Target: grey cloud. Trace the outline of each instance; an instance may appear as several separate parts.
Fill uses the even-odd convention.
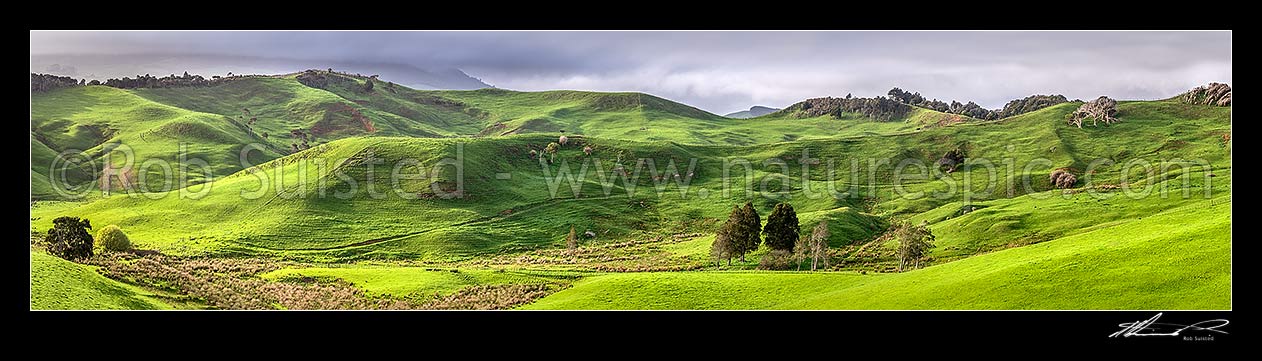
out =
[[[758,105],[783,107],[810,96],[880,95],[895,86],[943,100],[973,101],[994,109],[1008,100],[1038,93],[1062,93],[1069,97],[1088,99],[1102,94],[1122,99],[1164,98],[1209,81],[1231,82],[1231,32],[1089,32],[1085,31],[1011,32],[924,31],[890,32],[550,32],[31,32],[31,56],[56,54],[203,54],[295,59],[311,62],[375,62],[405,64],[424,69],[455,67],[498,87],[522,90],[569,89],[648,92],[722,114]],[[80,64],[74,64],[81,72],[104,73]]]

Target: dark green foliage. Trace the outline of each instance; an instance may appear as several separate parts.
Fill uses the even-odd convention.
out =
[[[92,228],[88,220],[69,216],[54,218],[54,227],[48,231],[45,241],[48,252],[59,257],[70,260],[87,258],[93,256],[93,239],[88,230]]]
[[[888,121],[901,118],[909,114],[913,108],[903,103],[882,97],[868,98],[838,98],[827,97],[809,99],[795,104],[781,112],[795,113],[797,117],[814,117],[826,115],[830,115],[836,118],[841,118],[847,113],[856,113],[875,120]]]
[[[307,70],[295,78],[300,83],[309,87],[323,89],[327,87],[329,82],[326,76],[314,70]]]
[[[762,242],[762,239],[759,231],[761,228],[761,219],[759,214],[749,201],[741,209],[739,227],[734,240],[736,252],[740,256],[742,261],[745,261],[744,254],[756,251]]]
[[[366,79],[362,89],[366,92],[372,92],[374,87],[374,82],[372,78],[368,78],[370,79]]]
[[[1068,101],[1065,96],[1057,94],[1055,95],[1033,95],[1025,98],[1013,100],[1007,103],[1000,112],[1000,117],[1008,117],[1030,112],[1057,104],[1064,103]]]
[[[180,76],[172,74],[168,76],[159,78],[148,74],[142,75],[137,75],[135,79],[128,77],[124,77],[120,79],[107,79],[103,85],[124,89],[149,88],[165,88],[192,87],[216,85],[228,80],[227,78],[214,77],[210,81],[199,75],[191,75],[186,72]]]
[[[960,146],[945,153],[935,164],[939,169],[949,173],[954,172],[965,160],[967,156],[966,151]]]
[[[800,231],[799,222],[795,211],[791,205],[786,203],[779,203],[774,208],[769,216],[765,227],[762,232],[766,239],[767,246],[775,250],[793,251],[795,244],[798,240]]]
[[[717,257],[720,255],[728,260],[729,266],[732,257],[739,256],[743,259],[744,255],[747,251],[745,243],[749,237],[745,234],[744,213],[740,207],[734,206],[727,219],[720,227],[716,234],[715,241],[712,245],[711,253]]]
[[[84,84],[70,77],[52,75],[50,74],[41,74],[31,73],[31,92],[44,92],[56,89],[75,86]]]
[[[911,93],[895,87],[888,92],[890,98],[902,103],[948,113],[963,115],[979,119],[990,120],[1001,118],[1000,112],[983,108],[971,101],[965,104],[963,104],[957,101],[953,101],[949,104],[935,99],[931,100],[927,100],[918,93]]]

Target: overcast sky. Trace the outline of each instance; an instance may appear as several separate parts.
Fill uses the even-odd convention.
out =
[[[723,114],[758,105],[782,107],[813,96],[880,96],[895,86],[941,100],[975,101],[985,107],[998,109],[1008,100],[1034,94],[1063,94],[1070,98],[1091,99],[1103,94],[1120,99],[1162,99],[1212,81],[1231,83],[1231,32],[969,32],[947,31],[884,32],[656,32],[115,32],[31,32],[31,56],[63,54],[94,55],[224,55],[340,62],[373,62],[406,64],[428,69],[454,67],[499,88],[519,90],[563,89],[646,92]],[[85,76],[93,71],[74,64],[59,64]],[[213,70],[189,68],[194,74]]]

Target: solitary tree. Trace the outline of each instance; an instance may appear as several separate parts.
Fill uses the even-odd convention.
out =
[[[47,232],[45,239],[47,250],[52,254],[65,259],[77,259],[91,257],[93,253],[93,239],[88,230],[92,228],[88,220],[76,217],[65,216],[53,219],[54,227]]]
[[[745,255],[757,250],[762,242],[759,230],[761,229],[761,219],[758,213],[751,203],[747,202],[741,210],[739,225],[734,231],[733,243],[736,254],[740,256],[741,262],[746,262]]]
[[[904,221],[894,224],[895,234],[899,241],[899,247],[897,252],[899,260],[899,266],[898,270],[902,272],[906,266],[910,265],[918,269],[920,261],[933,245],[935,238],[927,226],[927,222],[923,222],[918,225],[913,225]]]
[[[773,209],[771,214],[768,217],[766,225],[762,232],[766,239],[767,246],[776,250],[782,250],[792,252],[799,237],[800,228],[798,219],[792,206],[786,203],[778,203]]]
[[[827,220],[823,220],[814,228],[810,237],[810,256],[812,259],[812,265],[811,270],[815,272],[821,258],[823,259],[823,267],[828,267],[828,258],[827,254],[828,248],[828,241],[830,234]]]
[[[566,238],[567,245],[567,249],[571,251],[576,250],[578,246],[577,241],[577,236],[576,231],[574,226],[572,225],[570,230]]]
[[[367,78],[363,86],[363,90],[366,92],[370,92],[374,89],[373,79],[371,78],[368,79]]]

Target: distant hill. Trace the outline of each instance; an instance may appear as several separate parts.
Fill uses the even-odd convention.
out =
[[[770,114],[781,109],[761,106],[754,106],[747,110],[731,113],[724,116],[730,118],[745,119],[757,117],[764,115]]]
[[[471,90],[492,87],[478,79],[470,76],[458,69],[447,67],[429,67],[383,62],[334,62],[314,60],[279,59],[241,56],[209,55],[200,56],[152,54],[140,55],[68,55],[32,55],[30,59],[30,72],[35,73],[46,73],[77,78],[95,79],[103,81],[108,78],[134,77],[138,75],[149,74],[160,77],[168,74],[199,73],[207,77],[214,75],[225,75],[228,71],[237,74],[274,74],[287,73],[309,68],[318,69],[332,68],[338,72],[377,75],[382,79],[417,89]]]

